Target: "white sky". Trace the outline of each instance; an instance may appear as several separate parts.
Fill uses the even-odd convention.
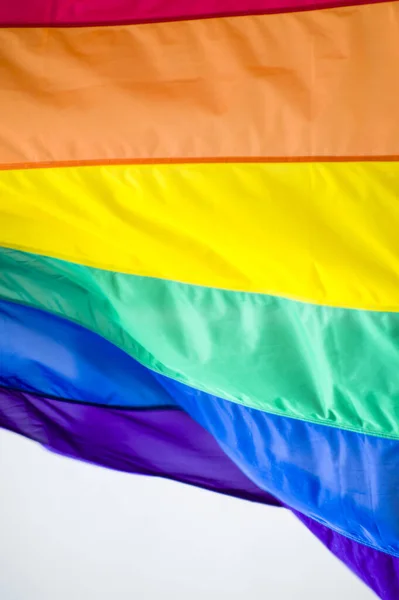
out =
[[[34,443],[0,429],[0,600],[321,600],[371,600],[376,597],[343,566],[287,511],[253,504],[167,481],[119,473],[53,455]]]

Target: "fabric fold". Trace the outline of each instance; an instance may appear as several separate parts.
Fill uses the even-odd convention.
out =
[[[76,264],[2,248],[0,252],[0,298],[42,309],[74,322],[101,335],[151,370],[218,397],[275,414],[346,429],[398,439],[399,407],[398,337],[399,313],[348,310],[311,305],[266,295],[234,292],[100,270]]]
[[[99,336],[70,322],[39,310],[3,301],[0,305],[0,323],[2,334],[0,341],[0,384],[4,389],[3,396],[12,398],[10,411],[19,398],[31,418],[18,417],[15,431],[29,423],[32,431],[63,430],[62,439],[79,440],[90,452],[92,430],[100,418],[104,439],[98,450],[101,463],[101,453],[114,455],[117,467],[120,452],[122,464],[130,457],[135,465],[136,444],[140,444],[142,434],[134,428],[136,422],[148,429],[153,459],[163,461],[163,451],[158,439],[168,439],[169,419],[185,422],[190,418],[211,437],[221,450],[256,487],[270,494],[284,504],[301,512],[347,536],[378,549],[394,554],[398,553],[399,524],[396,508],[396,491],[399,484],[399,441],[358,434],[332,427],[327,427],[251,409],[204,393],[149,370]],[[178,429],[184,447],[192,448],[198,437],[195,426]],[[172,469],[174,460],[185,465],[185,452],[182,447],[180,459],[175,453],[168,468]],[[176,434],[172,443],[180,444]]]

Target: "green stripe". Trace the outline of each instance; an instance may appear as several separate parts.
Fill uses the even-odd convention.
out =
[[[47,310],[76,322],[104,336],[149,368],[199,389],[245,405],[273,413],[343,428],[397,438],[399,433],[399,314],[362,311],[316,306],[265,295],[227,291],[111,272],[12,250],[0,249],[0,297]]]

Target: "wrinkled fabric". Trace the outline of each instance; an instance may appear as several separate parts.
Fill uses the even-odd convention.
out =
[[[399,422],[398,185],[399,143],[399,2],[347,3],[343,0],[243,0],[109,1],[17,0],[0,6],[0,217],[0,426],[32,438],[55,452],[115,469],[169,478],[237,497],[287,507],[384,600],[398,598],[399,519],[397,510]]]
[[[0,299],[16,301],[48,311],[79,324],[103,336],[150,369],[195,388],[230,401],[272,413],[361,432],[399,438],[399,313],[349,310],[311,305],[266,295],[234,292],[106,271],[58,260],[0,248]]]
[[[258,163],[133,165],[32,169],[0,171],[0,209],[3,227],[0,233],[0,245],[120,273],[154,277],[222,289],[275,295],[322,305],[384,311],[398,311],[399,239],[397,233],[399,218],[399,162]]]
[[[383,600],[397,600],[399,597],[399,560],[387,554],[376,551],[364,545],[355,542],[337,533],[315,521],[299,513],[294,511],[296,515],[306,526],[336,557],[342,561],[361,579]]]
[[[82,408],[68,409],[71,414],[86,414],[85,426],[90,428],[89,415],[98,413],[84,410],[88,404],[106,408],[145,409],[180,407],[210,433],[231,460],[260,488],[276,497],[282,502],[343,533],[381,550],[395,554],[399,551],[399,520],[397,514],[396,492],[399,486],[399,442],[271,415],[261,411],[247,408],[198,391],[150,371],[97,335],[67,321],[38,310],[2,301],[0,305],[0,323],[2,334],[0,341],[0,385],[17,388],[17,393],[24,390],[58,400],[66,397]],[[120,413],[111,411],[106,419],[112,433],[109,443],[118,435]],[[85,438],[83,425],[76,431],[73,419],[67,426],[67,436]],[[185,437],[192,435],[188,428]]]
[[[20,168],[28,165],[79,162],[190,160],[289,160],[323,157],[327,159],[399,156],[399,80],[397,76],[399,59],[399,6],[397,1],[307,12],[107,27],[0,29],[1,60],[0,65],[0,164],[4,168]]]
[[[0,386],[42,394],[52,397],[68,399],[89,404],[126,408],[132,408],[176,406],[172,396],[157,381],[150,370],[144,368],[124,352],[100,336],[74,324],[39,310],[16,304],[0,301]]]
[[[0,389],[0,423],[2,427],[20,433],[42,443],[51,450],[71,457],[116,469],[135,473],[165,477],[248,500],[274,505],[280,505],[273,497],[258,489],[234,465],[208,434],[183,412],[176,410],[126,412],[108,408],[90,407],[78,406],[29,394]],[[342,561],[384,600],[396,600],[399,592],[399,559],[351,540],[297,512],[296,516]],[[119,416],[125,436],[108,436],[109,430],[104,420],[110,412]],[[182,431],[190,431],[189,441],[180,435]],[[112,445],[111,453],[103,443],[109,440]],[[66,425],[73,422],[75,434]]]
[[[67,402],[16,390],[0,388],[0,426],[28,437],[61,454],[125,472],[164,477],[199,487],[245,499],[278,505],[278,501],[254,485],[222,452],[213,438],[184,412],[177,409],[126,410]]]

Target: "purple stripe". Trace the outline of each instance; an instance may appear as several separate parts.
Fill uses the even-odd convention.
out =
[[[165,477],[199,487],[245,499],[275,505],[279,504],[273,497],[253,484],[224,453],[212,436],[180,409],[126,410],[64,402],[24,392],[1,388],[0,393],[0,426],[28,437],[61,454],[110,468],[127,472]]]
[[[382,600],[399,600],[399,559],[385,553],[374,550],[366,546],[353,541],[339,534],[303,515],[294,511],[294,513],[301,521],[335,556],[343,562],[379,596]]]
[[[66,402],[24,392],[0,388],[0,426],[28,437],[61,454],[107,467],[127,472],[164,477],[221,493],[257,502],[279,506],[279,501],[255,486],[234,464],[224,453],[212,437],[185,413],[177,409],[125,410]],[[399,559],[357,543],[295,511],[293,512],[315,536],[384,600],[397,600],[399,596]]]

